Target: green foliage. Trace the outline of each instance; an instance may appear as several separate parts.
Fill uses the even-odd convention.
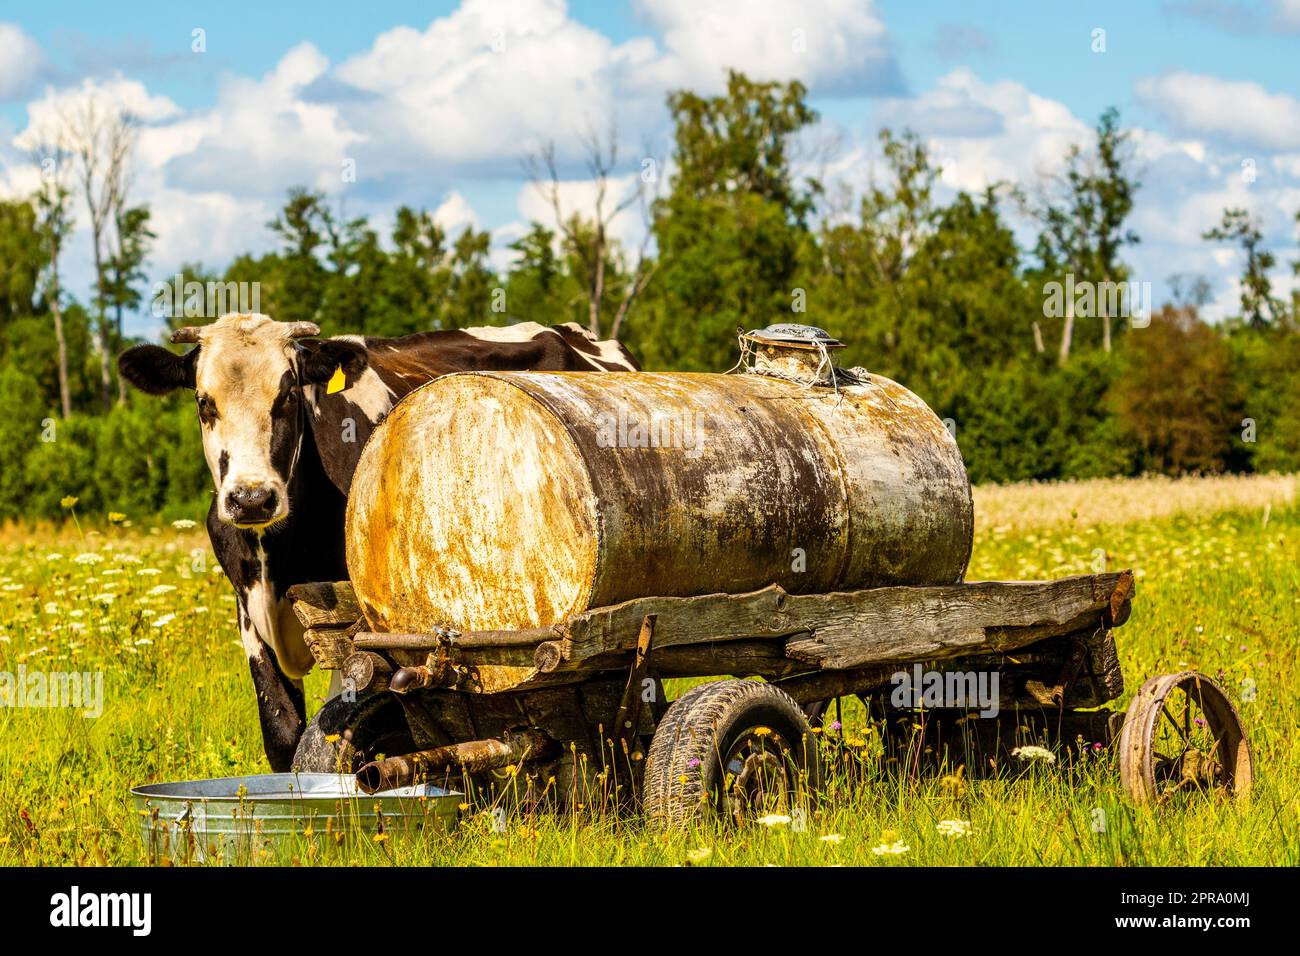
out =
[[[797,183],[787,160],[791,137],[816,119],[801,84],[755,83],[732,71],[725,95],[705,99],[689,92],[672,93],[668,103],[676,124],[672,192],[656,205],[653,229],[660,260],[640,327],[633,327],[631,338],[647,366],[720,371],[734,362],[736,328],[758,328],[790,317],[798,259],[807,234],[806,221],[820,187],[815,182]]]
[[[268,226],[275,248],[237,256],[223,271],[192,264],[181,269],[182,307],[154,298],[171,327],[212,321],[222,309],[206,297],[209,282],[245,294],[223,309],[256,308],[283,321],[315,321],[324,333],[381,336],[525,321],[614,328],[647,369],[724,371],[736,361],[736,331],[791,320],[821,326],[848,344],[840,359],[904,383],[953,424],[973,480],[998,482],[1160,472],[1300,470],[1300,298],[1274,297],[1270,271],[1277,263],[1250,211],[1231,208],[1205,237],[1243,250],[1242,316],[1211,328],[1195,316],[1206,295],[1195,276],[1177,279],[1175,303],[1140,330],[1114,315],[1048,314],[1045,284],[1073,273],[1076,284],[1127,281],[1122,252],[1141,238],[1127,226],[1139,187],[1128,134],[1114,109],[1102,114],[1089,139],[1068,149],[1059,179],[1033,204],[1018,184],[998,184],[979,193],[947,194],[924,142],[910,131],[881,131],[879,167],[856,202],[829,203],[822,183],[797,173],[796,142],[816,119],[800,83],[755,82],[733,71],[721,96],[676,91],[667,101],[675,123],[670,189],[651,205],[651,252],[631,262],[600,216],[532,224],[510,247],[515,259],[503,275],[492,265],[490,234],[471,227],[449,235],[427,210],[399,207],[387,234],[319,192],[295,188]],[[59,288],[58,265],[73,213],[69,194],[48,184],[30,201],[0,201],[0,393],[4,406],[0,515],[56,516],[63,495],[79,495],[84,509],[173,514],[205,505],[210,486],[188,395],[163,402],[135,395],[105,406],[97,319]],[[151,218],[147,206],[116,209],[100,288],[111,319],[142,304]],[[60,409],[60,361],[51,306],[60,303],[71,419],[57,418],[58,441],[39,442],[40,423]],[[1036,216],[1040,230],[1033,249],[1021,249],[1005,214],[1009,200]],[[614,148],[592,168],[616,174]]]

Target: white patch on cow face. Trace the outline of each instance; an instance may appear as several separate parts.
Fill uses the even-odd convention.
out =
[[[301,437],[300,423],[293,421],[291,458],[277,466],[273,459],[273,434],[276,415],[297,415],[297,386],[286,405],[283,390],[287,374],[296,380],[294,346],[287,324],[275,322],[265,315],[227,315],[200,332],[200,348],[196,370],[196,396],[200,406],[204,451],[216,488],[218,516],[225,522],[244,528],[265,528],[285,518],[289,511],[288,480],[296,463]]]

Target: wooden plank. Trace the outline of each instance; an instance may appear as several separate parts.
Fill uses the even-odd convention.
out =
[[[1025,650],[1011,653],[964,656],[959,659],[938,659],[921,663],[922,672],[997,672],[999,676],[998,703],[1001,709],[1020,707],[1078,708],[1099,706],[1122,695],[1123,683],[1110,632],[1087,630],[1046,640]],[[813,671],[773,682],[801,703],[857,694],[883,695],[886,701],[897,684],[895,675],[902,672],[912,676],[914,662],[890,662],[855,669]],[[1073,647],[1080,643],[1089,651],[1083,666],[1089,671],[1064,690],[1062,700],[1047,705],[1036,697],[1033,690],[1058,677]]]
[[[1122,575],[1111,573],[1066,578],[1048,582],[976,582],[934,587],[888,587],[855,592],[791,595],[776,586],[745,594],[678,598],[650,597],[587,612],[558,627],[563,634],[562,663],[556,670],[583,668],[583,662],[603,654],[633,649],[645,614],[658,614],[656,645],[661,648],[710,642],[787,637],[784,653],[794,659],[824,669],[855,668],[878,662],[935,659],[983,651],[1009,650],[1071,630],[1080,620],[1106,609]]]
[[[356,649],[352,638],[361,622],[357,622],[350,626],[309,628],[304,631],[303,639],[321,669],[340,669],[348,657]]]
[[[287,589],[286,595],[290,600],[295,614],[305,628],[324,628],[347,627],[363,618],[363,613],[349,581],[335,582],[313,582],[294,585]]]

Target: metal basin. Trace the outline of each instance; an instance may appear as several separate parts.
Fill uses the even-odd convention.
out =
[[[278,773],[152,784],[130,790],[144,843],[153,861],[251,863],[293,844],[315,840],[328,847],[352,839],[372,840],[379,834],[395,836],[454,826],[462,794],[427,784],[382,791],[368,796],[357,788],[353,775],[297,773]]]

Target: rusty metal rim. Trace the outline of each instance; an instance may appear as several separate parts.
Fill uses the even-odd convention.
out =
[[[1156,762],[1154,748],[1157,722],[1171,693],[1179,689],[1200,708],[1210,726],[1227,780],[1225,786],[1217,788],[1238,799],[1246,800],[1253,785],[1253,766],[1249,740],[1238,712],[1232,702],[1217,683],[1199,672],[1189,670],[1154,677],[1145,682],[1129,705],[1119,737],[1119,764],[1122,784],[1130,801],[1140,806],[1158,803],[1161,795],[1155,776]]]

